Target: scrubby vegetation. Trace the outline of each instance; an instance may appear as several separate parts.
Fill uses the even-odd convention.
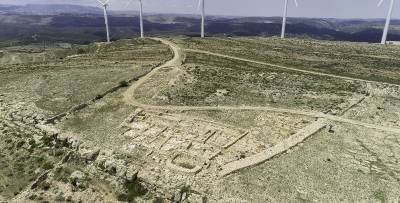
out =
[[[195,38],[189,38],[182,40],[174,40],[185,47],[192,49],[198,49],[218,53],[280,65],[302,69],[362,79],[400,84],[400,73],[399,71],[400,61],[397,56],[400,54],[400,47],[395,45],[389,46],[381,46],[377,44],[333,42],[291,39],[281,40],[277,38],[208,38],[204,40],[200,40]]]
[[[324,76],[319,76],[278,69],[273,67],[244,62],[196,53],[187,53],[184,67],[181,72],[177,74],[171,69],[169,73],[161,72],[154,81],[160,84],[162,78],[166,81],[164,85],[157,86],[158,90],[153,90],[155,85],[152,80],[140,90],[142,97],[140,94],[136,97],[147,102],[162,104],[187,105],[194,106],[215,106],[219,105],[232,106],[230,105],[238,106],[242,105],[251,106],[270,106],[292,108],[298,107],[313,110],[324,111],[335,110],[339,104],[343,103],[350,97],[357,94],[366,94],[360,83],[333,78],[329,78]],[[167,74],[171,76],[170,81],[164,79]]]
[[[172,38],[181,46],[232,55],[239,58],[180,48],[167,40],[161,40],[164,44],[152,39],[123,40],[108,44],[94,44],[58,50],[59,55],[40,61],[28,60],[0,67],[0,166],[0,184],[0,201],[16,198],[53,202],[107,202],[129,201],[218,202],[318,201],[322,202],[397,201],[399,192],[399,138],[400,128],[399,115],[400,87],[379,82],[397,83],[399,73],[397,60],[398,48],[389,46],[386,51],[375,45],[330,43],[291,39],[287,40],[256,38],[230,38],[190,39]],[[53,114],[69,111],[54,119]],[[362,61],[364,54],[368,59]],[[360,79],[374,80],[369,82]],[[379,71],[379,77],[374,76]]]
[[[27,61],[19,64],[0,66],[0,87],[3,93],[8,92],[12,93],[17,89],[26,93],[25,96],[22,92],[20,95],[31,99],[35,98],[36,105],[55,114],[65,111],[73,106],[89,100],[111,88],[118,85],[126,85],[126,83],[121,81],[127,81],[137,76],[150,71],[152,67],[168,59],[171,55],[170,51],[168,47],[150,39],[140,40],[123,40],[109,44],[94,44],[56,51],[57,57],[48,57],[46,61]],[[83,49],[85,54],[81,54]],[[61,55],[63,59],[59,59]]]

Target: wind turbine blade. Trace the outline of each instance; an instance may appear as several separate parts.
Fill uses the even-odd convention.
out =
[[[383,34],[381,42],[381,44],[386,44],[388,32],[389,32],[390,23],[392,15],[394,4],[395,0],[391,0],[390,3],[390,5],[389,10],[387,14],[386,21]]]
[[[382,4],[384,0],[380,0],[380,1],[377,6],[378,7],[380,7]]]
[[[106,0],[104,4],[108,4],[110,0]]]
[[[102,1],[98,0],[97,0],[100,4],[104,5],[104,3]]]
[[[198,0],[197,12],[198,10],[199,12],[201,5],[201,0]]]
[[[296,7],[298,7],[298,0],[294,0]]]

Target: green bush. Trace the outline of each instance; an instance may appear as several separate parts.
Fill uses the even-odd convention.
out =
[[[126,87],[130,84],[126,81],[124,81],[126,80],[120,81],[119,85],[121,86],[119,87]]]
[[[83,48],[79,48],[77,51],[77,54],[84,54],[86,52]]]
[[[136,181],[126,181],[124,184],[125,191],[126,192],[117,194],[117,199],[120,201],[128,201],[128,202],[132,201],[137,197],[145,195],[147,193],[147,189],[141,185],[139,181],[135,180]]]
[[[49,170],[55,167],[54,166],[51,162],[47,162],[45,163],[44,163],[42,167],[43,167],[44,170]]]

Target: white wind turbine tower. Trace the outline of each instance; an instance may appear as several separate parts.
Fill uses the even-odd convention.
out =
[[[201,9],[201,37],[204,38],[205,34],[204,35],[205,31],[205,27],[204,29],[205,23],[205,0],[199,0],[198,3],[198,5],[197,10]]]
[[[390,6],[386,19],[386,21],[384,29],[382,38],[381,43],[382,44],[386,44],[387,37],[389,29],[391,18],[393,10],[395,0],[391,0],[390,5]],[[380,0],[379,4],[378,2],[378,7],[381,6],[384,0]]]
[[[108,44],[110,41],[109,26],[108,23],[107,8],[109,1],[110,0],[103,1],[105,2],[98,0],[97,0],[103,7],[104,15],[105,24],[106,28],[107,40]]]
[[[288,4],[288,0],[284,0],[284,6],[283,17],[282,26],[281,37],[282,39],[285,38],[286,21],[287,16]],[[298,6],[298,1],[296,0],[294,0],[294,2],[296,6],[297,8]]]
[[[142,0],[139,0],[140,8],[140,26],[141,38],[145,37],[144,36],[143,23],[143,7]]]
[[[139,8],[140,24],[140,34],[141,38],[144,38],[143,20],[143,5],[142,0],[137,0],[139,4]],[[134,0],[130,0],[126,6],[127,6]]]

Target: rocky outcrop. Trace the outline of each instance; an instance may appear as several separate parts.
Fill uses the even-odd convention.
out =
[[[87,187],[87,183],[86,181],[87,179],[86,174],[81,171],[74,171],[68,178],[71,184],[77,189],[85,189]]]

